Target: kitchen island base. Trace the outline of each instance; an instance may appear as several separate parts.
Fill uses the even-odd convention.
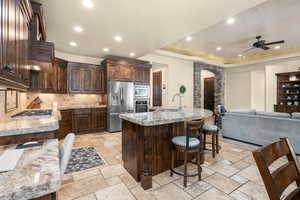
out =
[[[170,169],[171,163],[171,155],[172,145],[171,141],[172,137],[177,136],[184,135],[184,122],[179,122],[175,123],[151,126],[143,126],[126,120],[122,120],[122,158],[124,163],[124,167],[131,175],[137,182],[141,182],[142,189],[148,189],[152,188],[152,176],[159,174],[166,171]],[[178,155],[177,161],[184,155]],[[189,158],[192,159],[193,155]]]

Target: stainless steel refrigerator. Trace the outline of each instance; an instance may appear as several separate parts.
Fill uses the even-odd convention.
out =
[[[134,83],[132,82],[110,81],[108,81],[108,118],[107,123],[108,131],[110,132],[114,132],[121,131],[121,119],[119,118],[119,114],[124,113],[130,113],[134,112]]]

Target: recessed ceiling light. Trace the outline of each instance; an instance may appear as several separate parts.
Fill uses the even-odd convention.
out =
[[[82,0],[82,5],[87,8],[93,8],[94,6],[94,4],[92,0]]]
[[[227,19],[226,22],[228,24],[234,24],[235,20],[233,17],[231,17]]]
[[[109,49],[107,48],[103,48],[104,53],[105,52],[109,52]]]
[[[77,43],[75,42],[71,42],[69,43],[71,47],[72,45],[73,47],[77,46]]]
[[[135,56],[135,53],[131,52],[129,55],[132,57]]]
[[[281,46],[275,46],[274,49],[278,49],[277,50],[281,48]]]
[[[189,36],[187,37],[186,38],[187,43],[188,42],[192,40],[192,38],[193,37]]]
[[[240,57],[243,57],[243,55],[241,54],[237,55]]]
[[[123,40],[121,36],[115,36],[114,39],[115,41],[120,42]]]
[[[79,33],[83,31],[82,27],[78,26],[76,26],[72,29],[74,29],[74,31],[79,32]]]
[[[221,51],[222,50],[222,46],[221,48],[220,46],[216,48],[217,51]]]

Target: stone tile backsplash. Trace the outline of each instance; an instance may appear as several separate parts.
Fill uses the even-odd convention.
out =
[[[26,102],[25,104],[26,106],[37,97],[41,97],[40,98],[42,102],[41,105],[42,110],[44,108],[52,108],[53,104],[53,102],[57,102],[58,107],[62,106],[66,106],[87,105],[105,105],[106,103],[106,95],[85,94],[55,94],[35,93],[26,93]]]

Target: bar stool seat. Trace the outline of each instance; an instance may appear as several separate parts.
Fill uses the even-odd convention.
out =
[[[218,126],[214,125],[206,124],[203,125],[203,130],[206,131],[218,131],[219,130]]]
[[[173,173],[184,177],[184,187],[187,187],[187,177],[198,176],[198,180],[200,181],[201,180],[201,176],[202,170],[201,163],[203,160],[203,156],[201,135],[202,129],[204,123],[203,119],[199,121],[187,121],[186,124],[187,125],[186,130],[186,136],[177,136],[173,137],[171,141],[172,143],[172,148],[171,165],[170,176],[173,176]],[[180,152],[184,154],[184,171],[183,173],[178,171],[174,169],[175,167],[175,162],[179,161],[178,160],[174,160],[178,157],[176,156],[177,152]],[[199,172],[195,173],[191,174],[187,172],[187,166],[188,162],[192,163],[197,165],[198,171]],[[190,153],[195,153],[197,154],[196,159],[196,161],[190,160],[188,158],[188,154]]]
[[[187,136],[177,136],[172,138],[172,142],[174,145],[183,146],[181,147],[186,147]],[[189,137],[189,148],[192,148],[197,146],[200,145],[200,141],[196,138],[193,138]]]

